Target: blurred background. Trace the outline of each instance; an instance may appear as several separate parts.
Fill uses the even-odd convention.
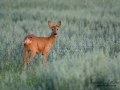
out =
[[[120,9],[119,0],[68,0],[32,0],[0,0],[0,86],[1,90],[5,90],[8,89],[13,90],[17,88],[19,90],[119,90],[120,88],[120,56]],[[51,30],[48,25],[48,21],[52,21],[54,25],[60,20],[62,24],[59,30],[58,36],[56,41],[48,56],[47,60],[47,64],[46,68],[42,69],[42,61],[43,55],[36,55],[33,61],[33,65],[35,69],[35,73],[33,75],[31,69],[28,64],[27,69],[24,73],[22,70],[23,58],[23,40],[25,36],[29,34],[33,34],[37,36],[48,36],[51,34]]]

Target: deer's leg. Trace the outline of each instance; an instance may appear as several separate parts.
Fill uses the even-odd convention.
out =
[[[31,67],[32,67],[32,65],[31,61],[34,57],[36,53],[37,52],[31,52],[30,58],[29,58],[28,62]]]
[[[34,74],[34,68],[32,66],[32,62],[31,62],[34,57],[36,53],[37,52],[31,51],[31,54],[29,59],[28,62],[32,69],[32,70]]]
[[[43,60],[43,67],[47,66],[46,65],[46,61],[47,53],[42,54],[44,55]]]
[[[26,48],[24,50],[24,55],[23,66],[24,70],[26,67],[26,61],[28,56],[28,52]]]
[[[47,45],[44,50],[43,55],[44,55],[43,60],[43,67],[47,66],[46,65],[46,60],[47,56],[50,51],[51,47],[51,45]]]

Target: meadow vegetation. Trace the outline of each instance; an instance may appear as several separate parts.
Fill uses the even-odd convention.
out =
[[[120,4],[119,6],[120,0],[60,0],[4,0],[0,0],[0,89],[3,90],[47,90],[120,90]],[[51,30],[48,25],[49,20],[55,24],[60,20],[62,24],[59,30],[57,40],[48,56],[47,61],[47,66],[44,68],[42,68],[42,55],[36,55],[33,61],[33,65],[35,69],[35,73],[33,73],[29,65],[27,65],[27,70],[22,72],[23,56],[23,41],[24,37],[28,34],[33,34],[37,36],[50,36]]]

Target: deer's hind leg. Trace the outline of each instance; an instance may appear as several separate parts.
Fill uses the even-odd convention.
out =
[[[24,71],[26,68],[26,62],[28,55],[28,51],[25,47],[24,51],[24,55],[23,66]]]
[[[29,59],[28,62],[31,67],[34,73],[34,69],[32,65],[32,60],[34,57],[36,53],[37,52],[31,51],[31,54]]]

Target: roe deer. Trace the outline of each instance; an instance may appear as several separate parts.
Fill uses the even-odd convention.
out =
[[[58,32],[58,29],[61,25],[61,21],[59,21],[55,27],[50,20],[49,22],[48,20],[48,24],[49,26],[52,30],[52,32],[50,36],[48,37],[38,37],[32,34],[27,35],[24,39],[23,44],[24,42],[24,58],[23,67],[27,66],[26,65],[26,61],[28,56],[28,54],[31,50],[31,54],[29,59],[28,60],[28,61],[30,65],[31,66],[32,66],[31,61],[34,57],[36,53],[37,54],[42,53],[43,57],[44,55],[43,62],[43,67],[47,66],[46,65],[46,58],[48,54],[49,53],[51,48],[52,48],[52,46],[56,40]]]

